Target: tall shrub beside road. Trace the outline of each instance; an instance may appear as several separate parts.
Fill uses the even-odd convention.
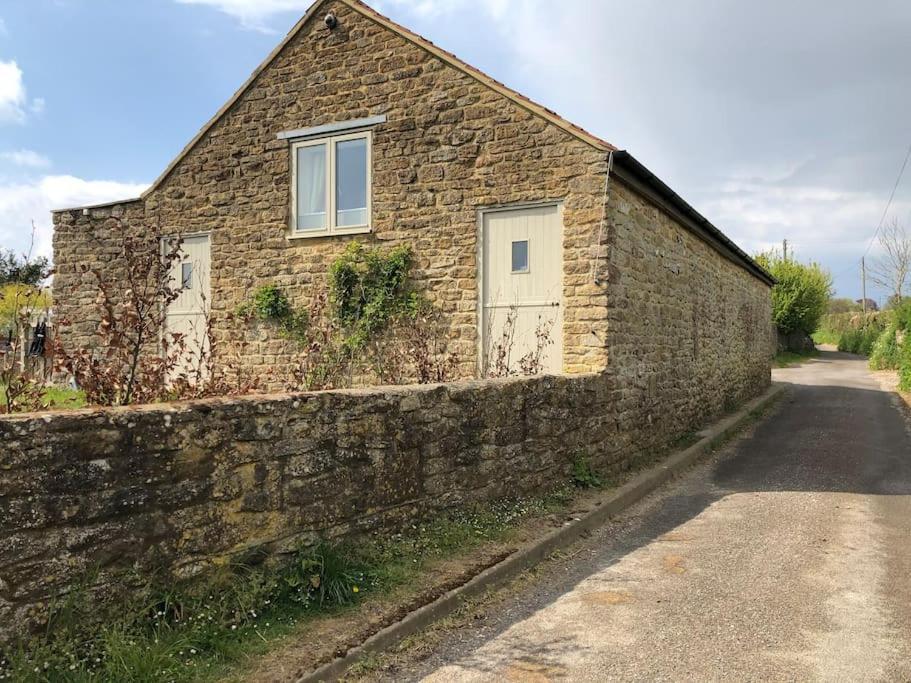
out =
[[[778,252],[773,251],[758,255],[757,260],[778,281],[772,290],[773,320],[780,333],[785,336],[800,334],[808,337],[818,328],[820,320],[827,310],[829,299],[833,292],[831,275],[816,263],[801,263],[790,258],[785,258]]]
[[[911,299],[905,298],[892,310],[893,324],[896,329],[897,345],[899,349],[898,354],[899,388],[904,391],[911,391]]]
[[[903,391],[911,391],[911,341],[906,336],[906,340],[902,346],[901,359],[899,370],[899,388]]]
[[[893,322],[888,325],[884,331],[880,334],[873,347],[870,359],[870,368],[876,370],[893,370],[898,368],[901,360],[901,347],[898,340],[898,326]]]

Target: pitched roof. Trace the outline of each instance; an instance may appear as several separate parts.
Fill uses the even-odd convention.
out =
[[[391,31],[442,60],[451,66],[504,96],[523,109],[542,117],[573,136],[597,149],[607,152],[616,151],[616,147],[566,120],[554,112],[511,89],[461,60],[451,53],[440,48],[427,39],[394,22],[358,0],[335,0]],[[243,96],[253,85],[258,77],[277,59],[287,45],[293,41],[307,23],[327,0],[317,0],[238,90],[202,128],[143,194],[142,198],[146,197],[160,186],[183,160],[219,121]]]
[[[437,46],[429,40],[398,24],[373,9],[360,0],[334,0],[391,31],[420,48],[424,49],[450,66],[502,95],[519,107],[546,120],[581,141],[605,153],[618,153],[617,160],[629,168],[633,175],[657,191],[656,198],[661,197],[680,212],[685,226],[715,246],[728,258],[744,267],[755,276],[769,284],[774,284],[774,279],[720,230],[688,204],[629,154],[560,116],[555,112],[535,102],[463,61],[453,54]],[[160,187],[180,163],[243,96],[253,85],[257,79],[280,55],[328,0],[317,0],[237,91],[200,130],[144,193],[138,198],[85,208],[96,208],[140,201]]]

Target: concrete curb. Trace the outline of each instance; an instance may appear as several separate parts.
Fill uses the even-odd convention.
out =
[[[642,472],[604,498],[600,505],[582,517],[546,535],[533,545],[520,550],[434,601],[410,613],[399,621],[381,630],[339,658],[298,679],[298,683],[334,682],[338,680],[349,668],[369,654],[387,650],[405,638],[450,615],[465,602],[500,586],[549,557],[556,551],[572,544],[663,485],[691,466],[713,447],[738,431],[750,418],[754,412],[767,406],[785,391],[785,385],[775,384],[763,395],[749,402],[733,415],[698,433],[699,442],[666,458],[661,464]]]

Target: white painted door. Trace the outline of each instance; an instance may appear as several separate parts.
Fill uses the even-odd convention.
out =
[[[482,220],[481,353],[481,367],[483,375],[524,374],[528,373],[559,374],[563,372],[563,241],[562,212],[559,204],[535,207],[484,212]]]
[[[169,340],[174,332],[183,336],[185,348],[178,365],[174,372],[175,376],[185,373],[193,377],[200,366],[203,353],[208,350],[206,329],[208,314],[210,307],[210,241],[208,235],[196,235],[183,238],[179,257],[171,265],[170,286],[179,289],[179,295],[168,306],[165,331]]]

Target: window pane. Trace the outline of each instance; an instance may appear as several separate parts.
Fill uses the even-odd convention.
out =
[[[326,144],[321,145],[300,147],[297,152],[297,230],[318,230],[327,228],[326,199]]]
[[[367,139],[361,138],[336,143],[336,203],[337,214],[336,223],[338,227],[364,226],[368,223],[367,212]]]
[[[512,271],[517,273],[528,272],[529,268],[529,245],[528,241],[516,241],[512,243]]]
[[[187,290],[192,290],[193,266],[192,262],[185,262],[181,264],[181,275],[182,289]]]

